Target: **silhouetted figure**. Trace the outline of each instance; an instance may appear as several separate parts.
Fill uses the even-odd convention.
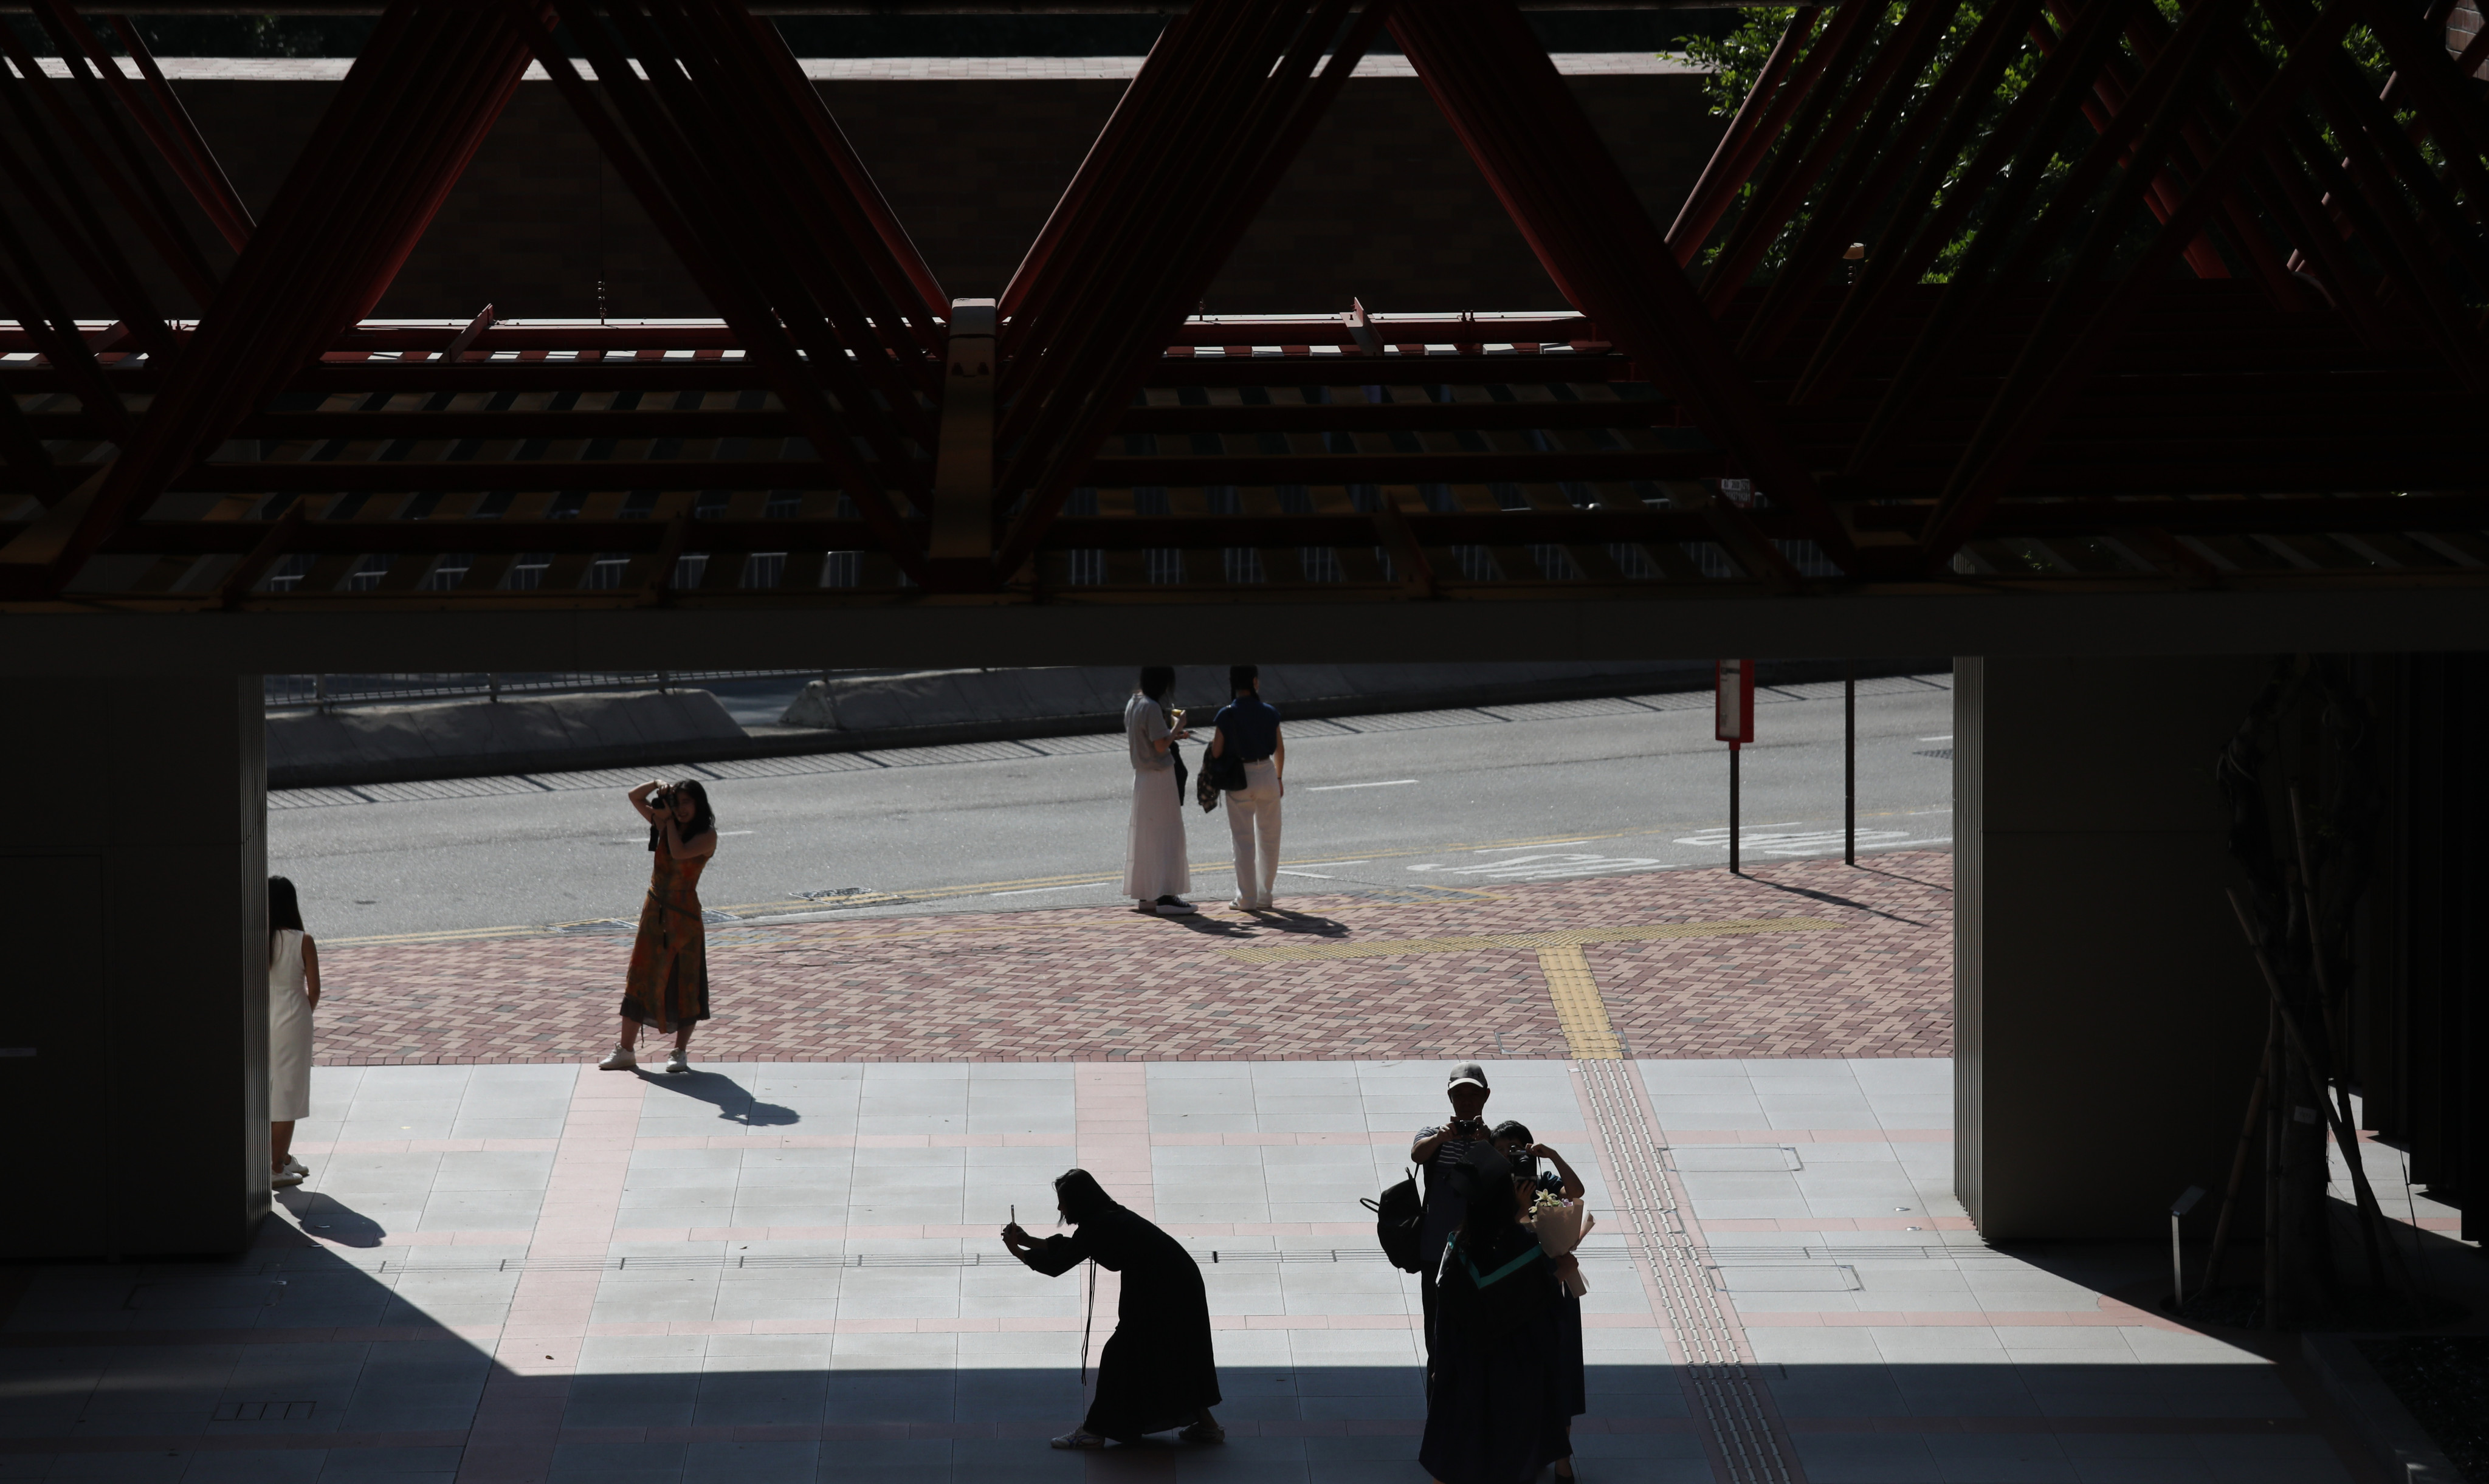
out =
[[[1205,1287],[1197,1263],[1175,1240],[1148,1220],[1112,1200],[1086,1170],[1073,1169],[1054,1182],[1061,1216],[1074,1227],[1073,1233],[1034,1240],[1015,1222],[1001,1232],[1007,1247],[1032,1270],[1050,1276],[1062,1274],[1087,1259],[1123,1275],[1116,1329],[1100,1354],[1096,1396],[1079,1429],[1051,1441],[1057,1448],[1097,1448],[1109,1440],[1129,1443],[1147,1434],[1180,1428],[1185,1441],[1222,1442],[1225,1434],[1209,1410],[1220,1402]]]

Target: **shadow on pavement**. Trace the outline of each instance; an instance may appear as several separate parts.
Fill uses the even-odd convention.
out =
[[[720,1119],[748,1127],[781,1127],[800,1123],[800,1115],[791,1108],[760,1101],[731,1078],[717,1072],[695,1070],[685,1073],[641,1072],[642,1080],[659,1088],[717,1106]]]
[[[316,1233],[320,1241],[356,1248],[379,1247],[388,1231],[378,1220],[341,1203],[335,1196],[296,1186],[273,1193],[273,1203],[295,1217],[306,1233]]]

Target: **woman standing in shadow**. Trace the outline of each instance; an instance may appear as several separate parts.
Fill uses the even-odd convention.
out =
[[[1038,1241],[1014,1222],[1001,1232],[1007,1248],[1029,1268],[1047,1276],[1061,1275],[1086,1258],[1123,1276],[1116,1329],[1101,1351],[1094,1400],[1080,1427],[1050,1441],[1058,1449],[1096,1449],[1110,1440],[1128,1444],[1147,1434],[1180,1428],[1185,1442],[1222,1442],[1226,1435],[1210,1411],[1220,1402],[1205,1287],[1196,1259],[1162,1229],[1111,1199],[1086,1170],[1072,1169],[1054,1182],[1060,1214],[1075,1231]]]
[[[1192,734],[1177,726],[1165,700],[1175,681],[1173,668],[1153,667],[1140,670],[1137,689],[1127,704],[1125,718],[1134,781],[1129,821],[1128,858],[1124,893],[1134,899],[1136,910],[1165,916],[1191,914],[1198,910],[1180,895],[1190,888],[1183,815],[1183,781],[1175,745]]]
[[[651,781],[629,791],[629,802],[649,824],[653,870],[628,968],[616,1048],[598,1064],[600,1070],[637,1070],[636,1041],[642,1024],[676,1038],[665,1071],[677,1074],[689,1072],[687,1048],[695,1024],[709,1017],[703,916],[696,886],[718,845],[714,817],[701,782],[686,780],[673,785]]]
[[[1513,1166],[1481,1140],[1450,1171],[1467,1208],[1461,1227],[1442,1253],[1426,1419],[1418,1460],[1439,1484],[1522,1484],[1571,1453],[1567,1433],[1571,1414],[1557,1305],[1563,1291],[1536,1236],[1523,1222]]]
[[[297,890],[289,878],[275,875],[269,880],[270,964],[268,975],[271,1017],[269,1054],[272,1188],[299,1186],[310,1172],[290,1152],[297,1122],[308,1115],[309,1073],[313,1053],[313,1013],[320,997],[320,976],[315,944],[304,928]]]

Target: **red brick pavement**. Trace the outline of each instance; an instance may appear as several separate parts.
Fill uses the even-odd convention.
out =
[[[1259,924],[1228,912],[1166,921],[1107,907],[712,928],[712,1019],[695,1042],[704,1061],[814,1061],[1559,1057],[1566,1051],[1533,952],[1509,948],[1239,965],[1225,950],[1290,942],[1383,942],[1437,936],[1781,917],[1828,918],[1839,928],[1593,944],[1587,949],[1614,1024],[1633,1055],[1647,1057],[1943,1056],[1951,1052],[1951,856],[1892,852],[1858,870],[1817,861],[1761,868],[1742,879],[1721,870],[1689,870],[1499,888],[1496,897],[1407,904],[1343,895],[1289,899],[1286,921]],[[327,949],[316,1058],[323,1064],[565,1062],[590,1058],[609,1045],[629,942],[625,937],[547,937]]]

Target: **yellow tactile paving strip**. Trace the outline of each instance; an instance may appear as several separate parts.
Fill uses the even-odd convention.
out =
[[[1614,1060],[1622,1057],[1622,1046],[1613,1029],[1586,953],[1578,944],[1543,947],[1537,955],[1571,1057],[1576,1060]]]
[[[1626,942],[1829,928],[1843,926],[1831,920],[1792,917],[1666,924],[1545,931],[1244,948],[1228,951],[1221,956],[1232,961],[1257,963],[1386,956],[1503,949],[1541,949],[1613,942]]]

